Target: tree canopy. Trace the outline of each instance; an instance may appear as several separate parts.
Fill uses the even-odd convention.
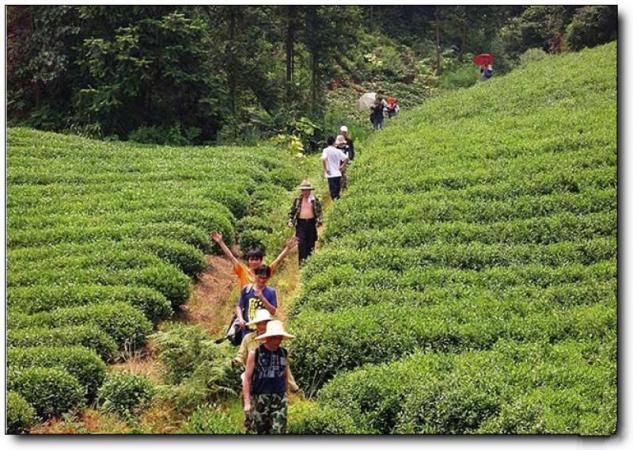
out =
[[[482,52],[493,52],[497,58],[496,71],[503,73],[519,63],[522,53],[535,48],[550,52],[560,52],[594,46],[617,38],[617,7],[607,6],[388,6],[280,5],[240,6],[44,6],[7,6],[8,113],[10,121],[48,130],[66,130],[95,137],[178,144],[239,141],[254,133],[259,136],[296,131],[306,124],[319,128],[336,88],[345,87],[357,92],[372,90],[388,92],[418,101],[437,87],[458,87],[475,81],[469,56]]]

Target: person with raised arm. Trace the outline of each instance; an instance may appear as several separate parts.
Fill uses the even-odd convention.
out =
[[[226,257],[232,262],[235,275],[238,277],[241,289],[255,281],[254,271],[263,264],[264,252],[260,249],[251,249],[246,252],[245,258],[248,265],[245,265],[238,260],[228,247],[223,240],[223,235],[217,231],[210,232],[211,239],[222,249]],[[275,260],[269,265],[272,277],[274,276],[280,264],[287,255],[297,244],[298,240],[295,236],[287,240],[285,246]]]

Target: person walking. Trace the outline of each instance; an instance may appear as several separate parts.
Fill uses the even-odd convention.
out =
[[[350,135],[347,127],[343,125],[340,127],[339,134],[343,136],[346,142],[346,147],[344,151],[348,156],[349,163],[354,160],[355,155],[354,144],[354,140]]]
[[[334,200],[340,198],[340,184],[342,175],[341,170],[345,170],[347,166],[348,156],[341,150],[334,146],[336,139],[331,135],[327,140],[327,146],[323,151],[321,159],[326,178],[327,178],[331,198]]]
[[[374,130],[382,129],[384,121],[384,111],[385,105],[381,97],[377,97],[370,109],[371,109],[371,115],[370,115]]]
[[[281,346],[282,340],[295,338],[284,330],[282,321],[277,320],[271,320],[267,324],[265,333],[254,338],[264,343],[254,350],[249,352],[247,360],[243,388],[243,395],[246,431],[250,434],[282,434],[286,432],[287,424],[289,367],[287,350]]]
[[[346,140],[343,135],[337,135],[335,142],[335,147],[342,151],[348,158],[347,163],[344,167],[341,168],[340,192],[346,190],[347,184],[347,177],[346,172],[351,160],[350,161],[349,148]]]
[[[266,332],[266,327],[268,322],[274,319],[266,309],[260,309],[256,311],[254,318],[246,325],[255,325],[256,329],[254,333],[248,333],[243,339],[237,354],[232,361],[234,366],[245,368],[247,362],[248,354],[260,346],[262,342],[255,339]],[[296,383],[291,371],[289,369],[288,386],[289,391],[293,393],[299,393],[300,389]],[[243,372],[241,376],[242,383],[244,382],[245,372]]]
[[[294,227],[299,249],[298,253],[300,266],[310,256],[314,249],[318,237],[317,228],[322,225],[322,209],[320,201],[313,193],[314,188],[308,180],[304,180],[299,187],[300,195],[294,199],[289,211],[288,218],[288,227]]]

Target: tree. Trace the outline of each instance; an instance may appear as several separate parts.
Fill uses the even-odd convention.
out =
[[[617,7],[604,5],[605,6],[586,6],[577,10],[567,28],[567,42],[572,50],[579,50],[585,47],[591,47],[617,39],[618,31],[618,26]]]

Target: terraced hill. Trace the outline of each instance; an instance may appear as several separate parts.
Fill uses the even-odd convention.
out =
[[[222,230],[228,242],[238,229],[245,248],[254,242],[275,243],[271,213],[289,202],[289,191],[301,181],[293,159],[274,148],[202,147],[159,147],[103,142],[16,127],[8,132],[8,361],[9,416],[22,410],[44,420],[92,403],[106,373],[106,364],[141,348],[155,324],[172,316],[187,299],[196,275],[208,267],[203,254],[211,252],[210,230]],[[9,433],[21,432],[9,424]],[[276,228],[283,229],[284,217]]]
[[[298,337],[292,344],[293,370],[300,384],[317,394],[317,404],[303,412],[297,429],[331,432],[456,434],[465,433],[537,433],[607,435],[616,432],[617,259],[617,47],[610,44],[578,53],[549,57],[502,77],[433,100],[399,118],[398,123],[375,135],[351,169],[349,193],[330,210],[325,245],[303,269],[303,291],[294,304],[290,330]]]

